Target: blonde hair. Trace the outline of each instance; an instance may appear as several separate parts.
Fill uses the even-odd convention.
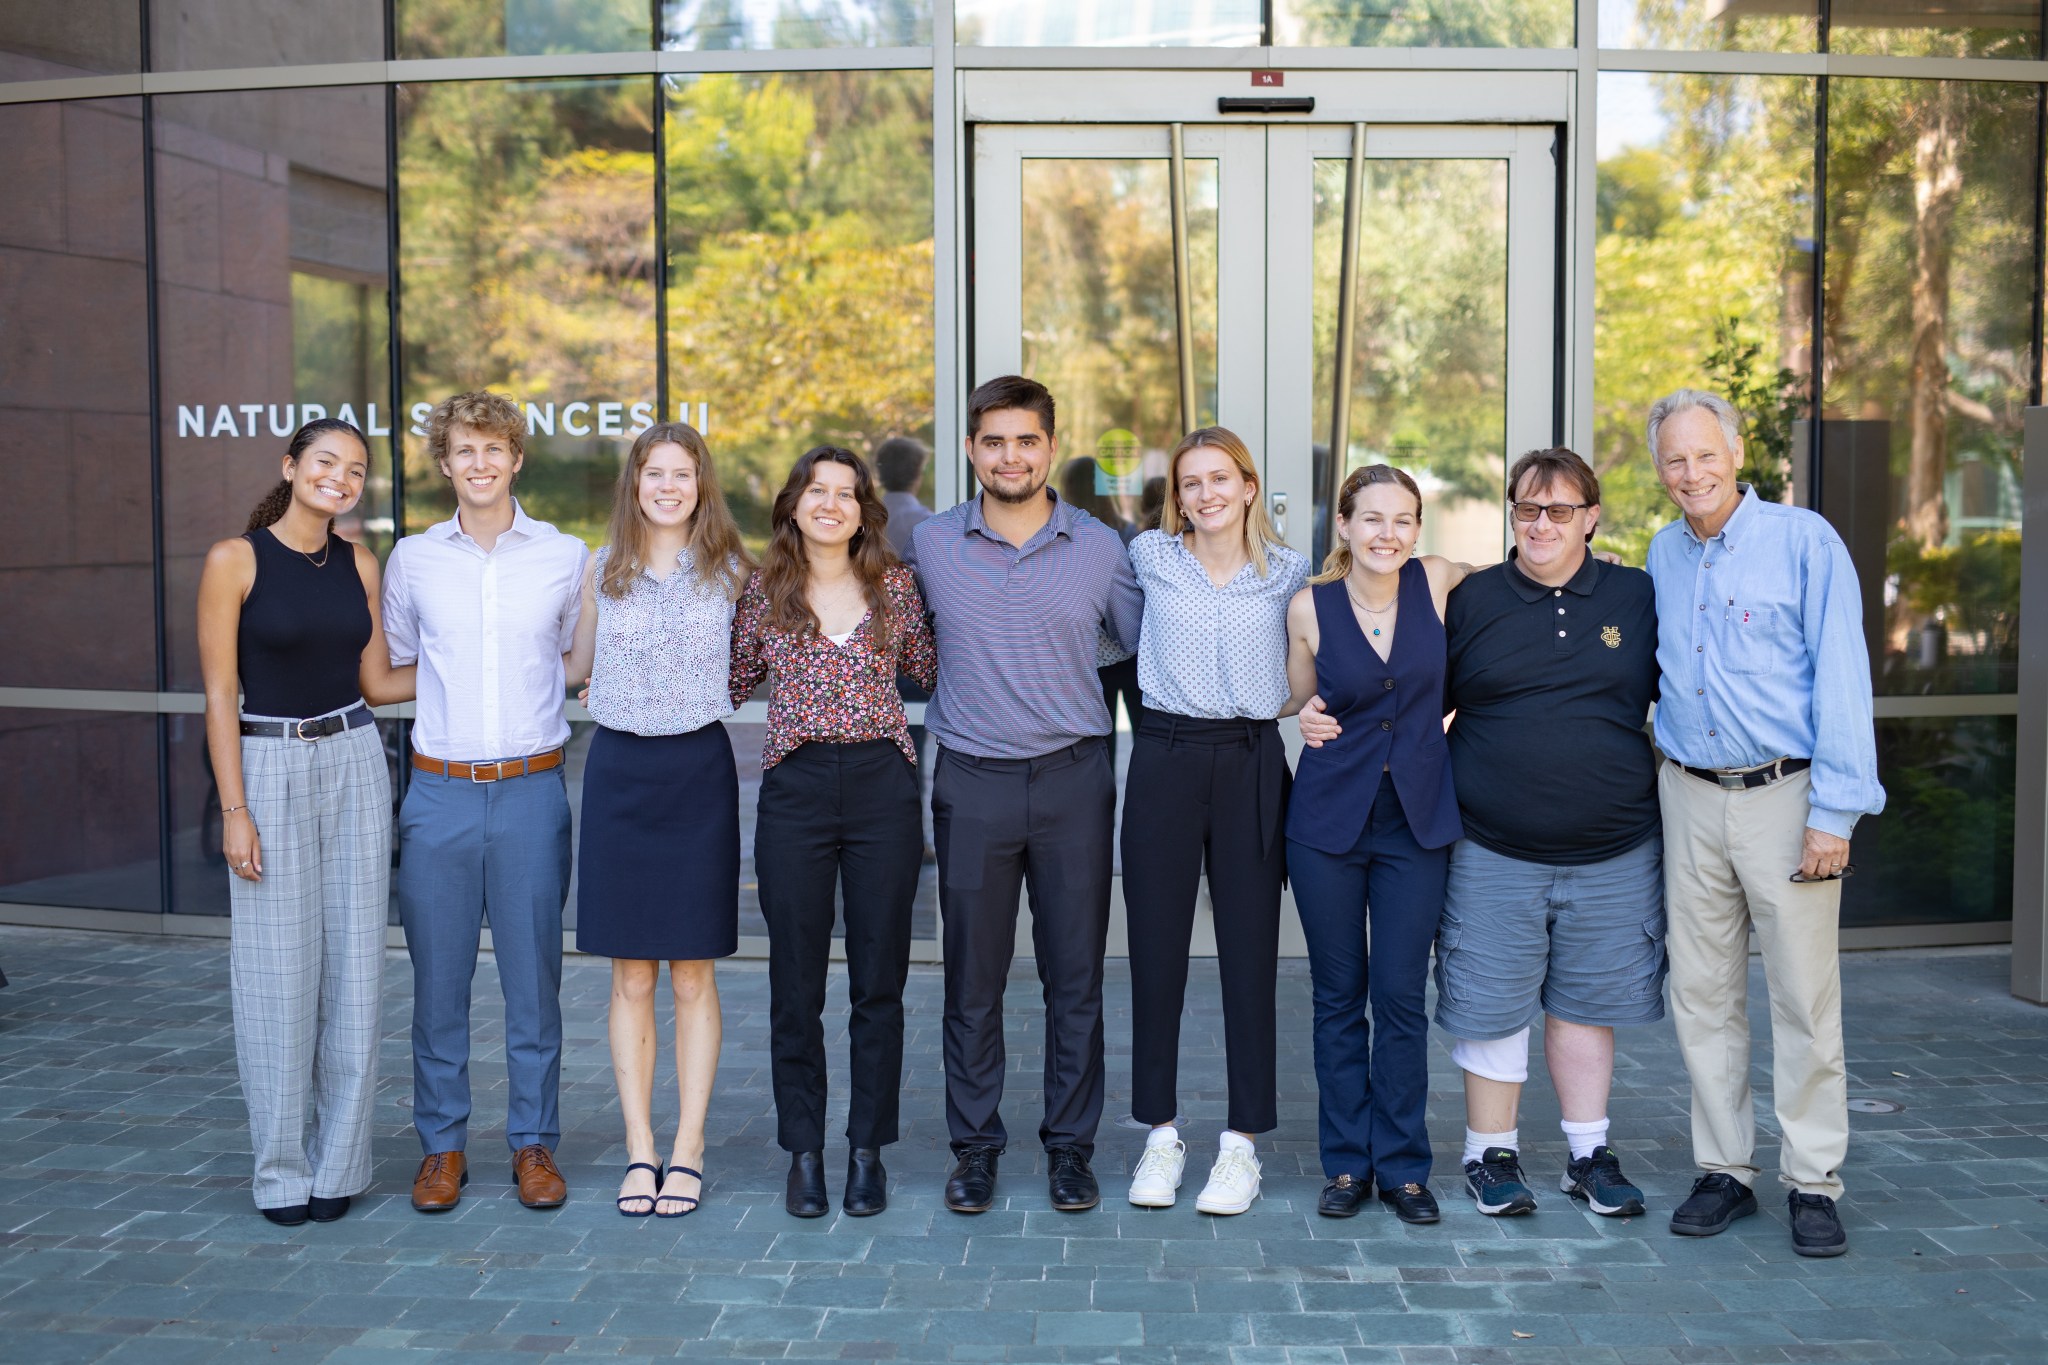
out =
[[[690,456],[696,472],[697,502],[690,519],[689,547],[697,580],[704,584],[717,583],[729,601],[739,599],[753,566],[716,479],[710,453],[701,434],[685,423],[669,422],[652,425],[637,437],[620,469],[607,535],[610,547],[600,588],[608,597],[623,598],[647,566],[648,522],[638,496],[638,479],[653,449],[662,444],[677,444]]]
[[[1194,430],[1182,438],[1169,459],[1166,496],[1160,512],[1160,527],[1168,536],[1178,537],[1191,528],[1178,499],[1178,465],[1184,455],[1198,448],[1214,448],[1227,456],[1248,484],[1262,491],[1263,485],[1253,458],[1243,439],[1225,427],[1211,426]],[[1261,578],[1269,574],[1268,549],[1283,543],[1275,531],[1262,497],[1255,497],[1247,504],[1244,525],[1245,547],[1250,561]]]
[[[452,429],[461,426],[504,440],[516,459],[523,456],[526,419],[521,408],[510,398],[485,390],[456,394],[433,407],[428,420],[428,453],[445,475]]]
[[[1418,525],[1422,517],[1423,501],[1419,487],[1406,472],[1385,464],[1374,464],[1354,469],[1339,490],[1335,512],[1336,517],[1349,520],[1360,492],[1368,485],[1395,485],[1402,488],[1415,499]],[[1348,574],[1353,563],[1350,545],[1334,533],[1334,519],[1332,543],[1321,571],[1309,580],[1313,585],[1339,581]]]

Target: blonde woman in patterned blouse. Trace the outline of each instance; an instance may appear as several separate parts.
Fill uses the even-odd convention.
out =
[[[911,911],[922,859],[921,784],[895,677],[900,669],[927,690],[936,682],[936,651],[913,575],[889,550],[886,514],[868,465],[847,449],[822,445],[800,457],[773,505],[771,542],[740,603],[731,641],[730,698],[740,702],[767,675],[773,681],[754,846],[760,900],[770,939],[771,1045],[779,1144],[792,1154],[784,1204],[794,1217],[819,1217],[830,1211],[823,1166],[826,1064],[822,1023],[836,884],[843,886],[851,1020],[850,1155],[842,1207],[849,1216],[875,1215],[886,1207],[886,1180],[879,1149],[897,1139],[903,1040],[902,991],[907,973]]]
[[[619,476],[608,538],[585,572],[582,615],[567,666],[571,679],[590,669],[587,705],[597,724],[585,765],[578,873],[577,949],[613,959],[609,1035],[630,1163],[616,1203],[624,1217],[680,1217],[696,1209],[702,1192],[705,1117],[723,1037],[713,961],[737,950],[739,850],[737,773],[722,719],[733,710],[725,680],[733,606],[750,568],[702,435],[682,423],[662,423],[637,437]],[[657,1168],[650,1108],[657,1052],[655,998],[662,961],[668,962],[673,1001],[680,1120],[666,1169]]]

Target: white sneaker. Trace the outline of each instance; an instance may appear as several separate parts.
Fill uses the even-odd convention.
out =
[[[1196,1207],[1199,1212],[1220,1215],[1234,1215],[1247,1211],[1260,1192],[1261,1164],[1251,1152],[1240,1148],[1222,1150],[1213,1166],[1207,1183],[1197,1198]]]
[[[1172,1207],[1183,1178],[1186,1148],[1184,1143],[1177,1140],[1170,1144],[1146,1146],[1134,1171],[1128,1198],[1133,1205],[1162,1208]]]

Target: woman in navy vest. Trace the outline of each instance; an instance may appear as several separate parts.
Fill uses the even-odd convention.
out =
[[[1470,572],[1466,566],[1414,553],[1422,515],[1421,493],[1409,476],[1384,464],[1354,470],[1338,493],[1334,544],[1323,571],[1290,602],[1288,674],[1297,703],[1314,692],[1342,728],[1336,739],[1302,752],[1287,816],[1287,865],[1311,960],[1321,1156],[1327,1180],[1317,1212],[1332,1217],[1352,1217],[1376,1179],[1381,1199],[1406,1223],[1434,1223],[1440,1214],[1427,1185],[1432,1159],[1425,1123],[1427,1084],[1425,978],[1443,901],[1449,851],[1462,832],[1443,727],[1446,640],[1442,617],[1448,592]],[[1368,972],[1368,925],[1374,962]]]

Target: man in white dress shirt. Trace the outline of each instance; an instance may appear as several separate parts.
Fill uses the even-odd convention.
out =
[[[419,663],[412,778],[397,823],[402,855],[395,882],[414,975],[414,1122],[425,1154],[413,1187],[413,1206],[426,1213],[452,1209],[468,1177],[465,1150],[470,1111],[470,1004],[482,924],[488,917],[505,1008],[508,1097],[506,1136],[522,1203],[539,1209],[560,1206],[567,1190],[551,1153],[559,1140],[562,914],[571,871],[570,816],[563,768],[565,667],[580,609],[586,546],[523,513],[512,492],[523,457],[524,415],[503,396],[477,391],[452,397],[434,408],[428,423],[430,455],[455,492],[457,515],[395,545],[384,579],[384,624],[393,664]]]

